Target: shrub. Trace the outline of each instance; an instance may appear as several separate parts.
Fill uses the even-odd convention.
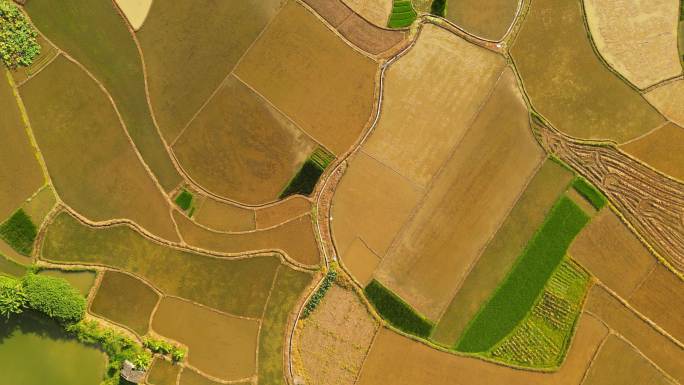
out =
[[[592,206],[598,210],[605,206],[607,202],[605,196],[592,185],[582,177],[576,177],[573,182],[572,187],[589,202]]]
[[[0,57],[5,65],[9,68],[16,68],[20,66],[29,66],[40,53],[41,48],[36,39],[37,33],[18,8],[11,2],[7,0],[0,0]]]
[[[432,4],[431,5],[431,12],[432,14],[437,16],[444,17],[446,14],[446,10],[447,0],[433,0]]]
[[[169,354],[173,350],[174,346],[170,343],[166,341],[159,339],[149,338],[145,338],[143,342],[144,347],[145,347],[154,353]]]
[[[172,351],[171,353],[171,357],[174,362],[178,362],[183,361],[187,353],[187,351],[183,348],[179,348],[181,347],[174,346]]]
[[[193,198],[193,195],[189,192],[187,190],[183,189],[180,194],[176,197],[175,202],[183,211],[187,211],[191,206]]]
[[[40,312],[64,324],[74,323],[82,320],[85,313],[86,305],[86,299],[72,286],[65,280],[61,278],[39,275],[32,273],[28,273],[22,280],[23,291],[26,293],[28,306],[32,309]]]
[[[21,254],[28,255],[33,251],[33,244],[37,235],[37,228],[26,213],[21,209],[19,209],[7,220],[0,225],[0,236],[4,240],[14,249]]]
[[[22,313],[26,306],[27,302],[27,298],[20,281],[11,277],[0,276],[0,316],[3,316],[7,319],[13,315]]]
[[[365,287],[364,291],[368,299],[378,312],[382,318],[386,320],[391,324],[404,332],[425,338],[429,336],[434,326],[433,323],[419,314],[409,305],[398,296],[385,287],[377,281],[373,280]]]
[[[307,318],[315,309],[321,301],[327,292],[333,285],[337,276],[337,272],[331,268],[327,273],[318,289],[312,296],[305,306],[302,313],[302,318]]]

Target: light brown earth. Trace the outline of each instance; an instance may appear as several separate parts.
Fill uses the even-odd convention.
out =
[[[63,56],[59,57],[20,89],[37,143],[43,155],[55,189],[62,200],[82,215],[93,221],[105,221],[115,219],[130,219],[151,233],[167,240],[176,241],[177,237],[169,212],[168,204],[160,188],[155,184],[138,157],[110,101],[94,81],[76,65]]]
[[[298,351],[304,371],[303,376],[308,380],[306,384],[315,385],[333,384],[340,385],[353,385],[361,369],[362,365],[378,327],[377,323],[368,312],[366,308],[353,291],[334,285],[329,291],[313,313],[301,324],[298,339]]]
[[[671,121],[684,128],[684,108],[680,108],[684,103],[684,80],[680,79],[658,87],[648,92],[643,96],[659,111]]]
[[[226,380],[236,380],[252,376],[256,373],[256,354],[259,326],[259,321],[251,319],[240,318],[220,313],[198,305],[173,297],[164,297],[154,315],[152,323],[152,330],[162,335],[180,342],[188,347],[188,363],[208,374]]]
[[[679,15],[679,2],[667,0],[583,0],[587,23],[594,42],[598,50],[607,63],[637,87],[642,89],[658,82],[678,75],[682,73],[677,44],[677,34]]]
[[[311,202],[305,198],[300,196],[292,196],[274,205],[257,209],[255,211],[256,228],[259,229],[269,228],[285,222],[293,218],[304,214],[311,211]]]
[[[317,144],[292,122],[234,76],[229,76],[209,102],[179,137],[173,148],[181,166],[194,181],[213,194],[249,205],[262,204],[277,200],[279,194],[298,170]]]
[[[366,125],[372,112],[377,64],[354,50],[342,41],[308,10],[296,2],[289,2],[249,51],[236,70],[237,75],[297,123],[302,129],[337,155],[345,152],[355,142]]]
[[[152,4],[152,0],[114,0],[132,27],[136,31],[141,28],[148,14]]]
[[[584,385],[622,385],[626,384],[653,385],[668,385],[675,384],[662,374],[663,373],[646,360],[640,353],[627,343],[615,335],[610,335],[601,349],[588,372],[586,379],[581,383]]]
[[[581,231],[568,250],[569,255],[608,287],[623,297],[628,297],[647,276],[652,270],[658,261],[610,208],[606,207]]]
[[[684,350],[668,338],[661,334],[631,311],[624,306],[619,301],[598,285],[595,285],[590,291],[585,305],[585,309],[601,319],[610,328],[630,342],[649,359],[673,378],[684,379]]]
[[[375,277],[423,314],[433,320],[438,320],[471,267],[506,217],[545,156],[530,130],[528,112],[512,71],[506,70],[488,100],[444,167],[411,220],[397,237],[375,273]]]
[[[561,368],[556,373],[541,373],[524,370],[519,370],[473,358],[442,352],[383,328],[378,334],[365,363],[357,385],[365,385],[391,384],[396,385],[431,385],[440,384],[461,385],[484,384],[527,385],[575,385],[580,384],[582,377],[601,342],[607,334],[606,328],[596,319],[587,315],[582,315],[579,320],[576,335],[570,347],[566,360]]]
[[[192,218],[198,223],[218,231],[230,231],[228,232],[255,230],[255,219],[253,210],[247,209],[228,203],[221,202],[210,197],[206,198]]]
[[[344,255],[343,264],[348,269],[350,274],[360,283],[364,286],[369,283],[375,270],[380,262],[380,257],[376,255],[373,251],[369,249],[361,238],[356,238],[348,248]]]
[[[335,192],[332,204],[332,230],[336,245],[341,257],[344,263],[347,250],[353,240],[359,237],[366,243],[368,247],[378,255],[383,256],[395,235],[407,219],[423,194],[423,190],[413,184],[381,163],[361,151],[355,157],[350,163]]]
[[[314,233],[311,219],[309,215],[294,219],[277,227],[269,229],[235,234],[210,231],[198,226],[178,211],[174,211],[174,217],[184,240],[190,245],[208,250],[225,253],[240,253],[250,251],[273,250],[281,250],[295,261],[305,265],[314,265],[319,263],[320,256]]]
[[[36,191],[45,183],[44,178],[33,148],[30,143],[17,101],[10,83],[9,73],[3,69],[0,73],[0,121],[0,136],[2,137],[3,149],[0,153],[0,222],[4,221]]]
[[[342,2],[352,9],[355,12],[367,20],[379,27],[386,28],[392,8],[392,0],[342,0]]]
[[[548,158],[530,182],[504,222],[469,273],[437,325],[431,338],[449,347],[453,347],[467,325],[503,280],[531,238],[543,223],[548,213],[558,198],[567,188],[573,177],[573,173]]]
[[[620,146],[621,150],[665,174],[684,181],[684,151],[680,150],[684,147],[684,128],[672,123],[668,123],[645,136],[635,141]]]
[[[472,44],[439,27],[429,24],[424,26],[414,47],[386,71],[383,105],[379,122],[364,147],[365,152],[420,186],[425,187],[440,168],[463,135],[491,91],[505,64],[504,58],[490,51]]]
[[[519,0],[461,0],[448,2],[446,18],[468,32],[489,40],[502,40],[513,22],[520,2]]]
[[[682,317],[682,309],[684,309],[684,282],[667,269],[661,265],[658,265],[633,295],[628,299],[630,304],[642,314],[651,320],[680,342],[684,342],[684,317]]]

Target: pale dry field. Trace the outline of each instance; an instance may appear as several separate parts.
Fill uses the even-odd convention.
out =
[[[242,231],[255,230],[255,220],[253,210],[246,209],[229,203],[225,203],[214,199],[210,197],[206,197],[195,214],[193,218],[196,222],[214,230],[231,232]]]
[[[626,225],[623,224],[613,211],[606,207],[583,229],[571,245],[568,252],[571,257],[611,289],[623,297],[629,296],[651,271],[656,264],[656,259]]]
[[[311,211],[311,202],[305,198],[300,196],[292,196],[271,206],[260,208],[255,210],[255,216],[256,228],[259,229],[269,228],[285,222],[293,218],[304,214]]]
[[[439,27],[429,24],[424,26],[415,46],[388,69],[385,76],[385,88],[380,120],[364,147],[368,154],[422,187],[426,186],[439,169],[463,135],[491,91],[505,64],[504,58],[490,51],[472,44]]]
[[[530,129],[527,109],[516,83],[513,71],[506,69],[491,96],[434,182],[421,205],[403,231],[399,234],[376,272],[375,277],[423,314],[433,320],[438,320],[473,263],[504,220],[544,158],[544,153],[533,137]]]
[[[660,86],[644,95],[647,100],[660,112],[671,121],[684,128],[684,108],[681,107],[684,105],[684,81],[682,79]]]
[[[132,27],[136,31],[141,28],[150,10],[153,0],[114,0]]]
[[[288,116],[306,132],[336,155],[343,153],[356,141],[370,117],[373,104],[377,64],[351,48],[332,32],[311,12],[296,2],[289,2],[243,58],[236,70],[238,76]]]
[[[647,164],[659,171],[665,174],[684,181],[684,146],[684,128],[672,123],[668,123],[640,139],[621,146],[621,150]]]
[[[670,0],[583,0],[590,33],[598,50],[609,65],[633,84],[642,89],[658,82],[678,75],[682,73],[677,44],[677,33],[679,14],[679,2]]]
[[[377,26],[384,28],[386,27],[392,8],[392,0],[341,0],[349,7],[364,18]]]
[[[347,249],[344,255],[343,263],[353,277],[364,286],[368,284],[372,278],[373,273],[379,264],[380,262],[380,257],[376,255],[373,251],[369,249],[361,238],[356,238]]]
[[[379,333],[367,358],[357,384],[364,385],[390,384],[395,385],[432,385],[439,384],[462,385],[485,384],[528,385],[579,385],[588,365],[608,331],[597,319],[587,315],[582,315],[579,320],[576,334],[563,365],[556,373],[537,373],[530,371],[513,369],[502,365],[490,363],[476,358],[470,358],[442,352],[383,328]]]
[[[217,312],[174,297],[164,297],[154,315],[152,322],[152,329],[157,333],[185,344],[188,348],[188,362],[204,372],[225,380],[235,380],[252,376],[256,371],[256,354],[259,326],[259,321],[235,317]]]
[[[317,308],[302,324],[298,337],[298,351],[304,371],[303,375],[309,385],[353,385],[360,371],[365,357],[378,327],[377,323],[368,312],[366,308],[353,291],[334,285],[328,292]]]
[[[500,40],[504,38],[506,33],[513,22],[520,2],[519,0],[461,0],[448,2],[446,18],[468,32],[489,40]]]

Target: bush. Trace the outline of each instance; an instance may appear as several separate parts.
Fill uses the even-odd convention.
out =
[[[175,202],[183,211],[187,211],[191,206],[193,198],[193,195],[189,192],[187,190],[183,189],[180,194],[176,197]]]
[[[41,312],[63,324],[75,323],[83,319],[86,307],[86,299],[82,296],[78,290],[72,287],[65,279],[29,273],[22,278],[22,285],[27,298],[28,307],[34,310]]]
[[[14,249],[18,252],[25,255],[30,255],[33,249],[33,244],[37,235],[37,228],[26,213],[21,209],[19,209],[7,220],[0,225],[0,236],[4,240]]]
[[[18,8],[11,2],[7,0],[0,0],[0,57],[6,66],[13,69],[22,66],[29,66],[40,53],[41,48],[36,39],[37,33]]]
[[[318,289],[312,296],[305,306],[302,313],[302,318],[307,318],[315,309],[323,298],[327,292],[332,286],[337,276],[336,270],[331,269],[327,273]]]
[[[143,346],[148,349],[152,352],[164,355],[169,355],[173,361],[178,362],[183,360],[186,354],[186,350],[178,346],[172,344],[164,340],[146,337],[143,342]]]
[[[187,353],[187,351],[183,348],[179,348],[181,347],[174,346],[172,351],[171,353],[171,357],[174,362],[178,362],[183,361]]]
[[[446,10],[447,0],[433,0],[432,4],[431,5],[431,13],[436,16],[445,17],[446,13]]]
[[[398,296],[385,287],[377,281],[373,280],[365,287],[364,291],[368,299],[378,312],[383,319],[387,320],[390,324],[407,333],[426,338],[429,336],[434,326],[433,323],[419,314],[409,305]]]
[[[589,202],[592,206],[598,210],[605,206],[607,202],[605,196],[592,185],[582,177],[576,177],[573,182],[572,187]]]
[[[7,319],[13,315],[22,313],[26,306],[27,302],[27,298],[20,281],[11,277],[0,276],[0,316],[3,316]]]

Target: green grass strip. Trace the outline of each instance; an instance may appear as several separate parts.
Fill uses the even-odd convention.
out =
[[[30,255],[33,249],[33,244],[37,235],[37,228],[23,209],[18,209],[10,218],[0,225],[0,237],[10,246],[19,253],[27,256]]]
[[[555,269],[562,260],[571,242],[588,221],[589,217],[567,197],[563,196],[554,206],[547,219],[529,243],[504,281],[472,321],[457,344],[456,350],[466,352],[487,352],[506,336],[524,319]]]
[[[572,182],[572,187],[589,202],[592,206],[598,210],[604,207],[607,202],[606,197],[592,185],[587,181],[584,178],[578,177]]]
[[[417,17],[417,14],[412,5],[411,1],[396,0],[393,2],[393,6],[388,25],[389,28],[402,28],[410,26],[414,22]]]
[[[191,207],[193,199],[193,195],[189,192],[187,190],[183,189],[180,194],[176,197],[175,202],[183,211],[186,211]]]
[[[365,287],[364,292],[368,299],[378,312],[383,319],[387,320],[390,324],[403,331],[420,337],[427,338],[430,334],[434,326],[432,322],[416,312],[412,307],[395,294],[381,284],[377,280],[373,280]]]

